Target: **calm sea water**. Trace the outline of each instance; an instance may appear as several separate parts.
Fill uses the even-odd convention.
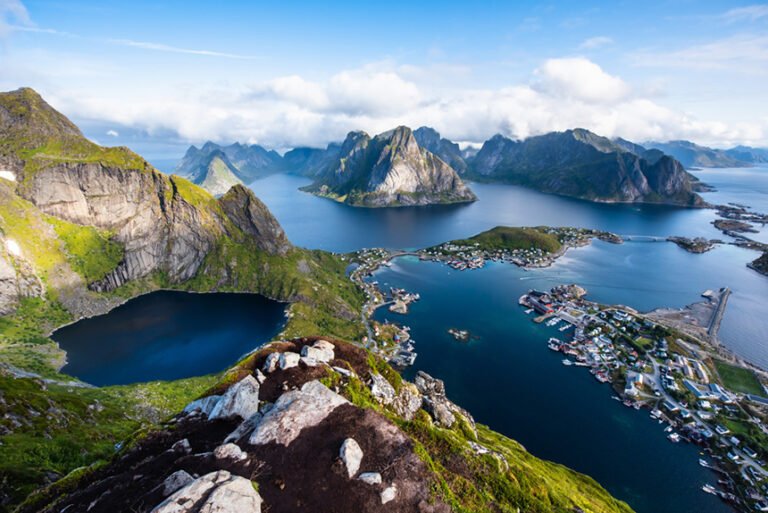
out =
[[[300,186],[310,183],[308,179],[286,175],[274,175],[251,183],[251,188],[269,207],[281,223],[292,241],[300,246],[336,251],[353,251],[362,247],[419,248],[474,234],[498,225],[523,226],[549,225],[554,226],[572,226],[602,229],[625,235],[667,236],[671,235],[702,236],[713,238],[727,238],[710,223],[717,218],[713,210],[676,208],[667,206],[600,204],[538,192],[518,186],[481,184],[470,184],[480,200],[468,205],[433,206],[393,209],[363,209],[340,204],[298,191]],[[742,169],[695,172],[705,180],[711,180],[718,188],[718,192],[704,194],[708,201],[718,203],[741,200],[760,211],[768,212],[768,169]],[[728,179],[730,170],[734,172],[733,179]]]
[[[626,501],[639,513],[694,513],[731,511],[725,504],[699,490],[704,483],[715,483],[718,477],[698,465],[698,454],[695,446],[669,443],[661,425],[649,417],[648,412],[629,409],[610,399],[612,392],[609,386],[599,384],[586,369],[561,365],[562,356],[549,350],[546,345],[549,336],[563,336],[557,329],[535,324],[517,303],[519,296],[532,287],[545,288],[558,280],[558,270],[524,271],[511,265],[493,264],[479,271],[459,272],[439,264],[421,262],[413,258],[401,258],[390,268],[377,273],[376,278],[382,283],[418,291],[423,299],[413,305],[409,314],[402,316],[383,310],[377,312],[377,318],[401,322],[410,326],[418,354],[415,366],[405,373],[409,378],[419,369],[445,380],[449,397],[470,410],[477,420],[519,441],[533,454],[563,464],[592,476],[618,498]],[[476,338],[465,344],[455,341],[446,331],[452,327],[469,330]],[[627,297],[607,288],[589,295],[596,299]],[[651,293],[632,286],[640,296]]]
[[[285,305],[254,294],[192,294],[180,292],[162,291],[138,297],[104,315],[86,319],[58,330],[51,336],[67,353],[68,362],[62,371],[95,385],[110,385],[157,380],[170,380],[218,372],[228,367],[242,355],[271,339],[278,334],[284,322]]]

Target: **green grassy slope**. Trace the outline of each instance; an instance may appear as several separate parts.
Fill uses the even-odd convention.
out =
[[[536,228],[526,228],[499,226],[474,236],[468,239],[462,239],[451,242],[458,245],[470,245],[479,244],[479,249],[492,250],[537,249],[541,249],[548,252],[554,252],[560,249],[561,245],[556,236],[545,232]]]

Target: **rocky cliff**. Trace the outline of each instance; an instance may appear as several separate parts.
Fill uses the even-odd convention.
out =
[[[306,190],[353,205],[373,207],[421,205],[440,203],[454,203],[474,201],[476,197],[451,167],[431,152],[419,146],[410,128],[400,127],[378,135],[372,138],[364,132],[351,132],[342,145],[337,158],[320,174],[318,180]]]
[[[79,225],[90,226],[110,232],[115,241],[125,249],[118,266],[97,282],[88,284],[95,290],[111,290],[126,283],[158,272],[168,276],[171,282],[183,282],[195,276],[207,254],[224,238],[239,237],[242,225],[250,230],[249,235],[257,238],[257,245],[266,251],[283,252],[288,242],[273,217],[248,190],[241,188],[223,205],[183,178],[163,175],[127,148],[102,148],[85,139],[77,128],[52,108],[33,91],[27,89],[0,94],[0,137],[3,141],[0,151],[0,158],[17,177],[16,193],[45,214]]]
[[[701,206],[705,203],[693,190],[692,179],[676,159],[655,153],[639,155],[622,145],[582,129],[576,129],[533,137],[520,141],[515,141],[499,135],[489,139],[471,162],[472,175],[480,179],[520,184],[546,192],[605,202],[639,202],[672,204],[688,206]]]
[[[228,372],[224,381],[193,402],[161,428],[128,444],[109,464],[74,476],[66,486],[54,487],[36,496],[20,509],[20,513],[66,511],[71,513],[124,511],[162,513],[250,513],[381,512],[447,513],[451,511],[493,512],[505,511],[629,513],[629,506],[614,499],[590,479],[551,463],[536,460],[517,444],[476,424],[470,415],[448,399],[443,382],[419,372],[414,384],[403,381],[389,366],[358,347],[336,340],[313,337],[273,343],[258,351]]]
[[[420,127],[414,131],[414,136],[420,147],[426,149],[436,155],[455,170],[460,175],[465,173],[467,169],[467,164],[459,145],[441,136],[437,131],[430,127]]]

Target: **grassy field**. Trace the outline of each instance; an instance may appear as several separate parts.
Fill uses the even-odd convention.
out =
[[[753,394],[763,396],[767,395],[754,373],[750,370],[732,365],[720,360],[715,360],[715,367],[722,380],[724,386],[728,389],[736,392]]]
[[[538,228],[507,227],[499,226],[469,238],[452,241],[452,243],[459,245],[472,245],[479,243],[479,249],[491,250],[540,249],[550,253],[558,251],[561,245],[556,236],[548,233]]]

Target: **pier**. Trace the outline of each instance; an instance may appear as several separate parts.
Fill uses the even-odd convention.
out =
[[[718,333],[731,291],[727,286],[719,291],[718,303],[714,311],[707,331],[711,341],[714,345],[718,343]]]

